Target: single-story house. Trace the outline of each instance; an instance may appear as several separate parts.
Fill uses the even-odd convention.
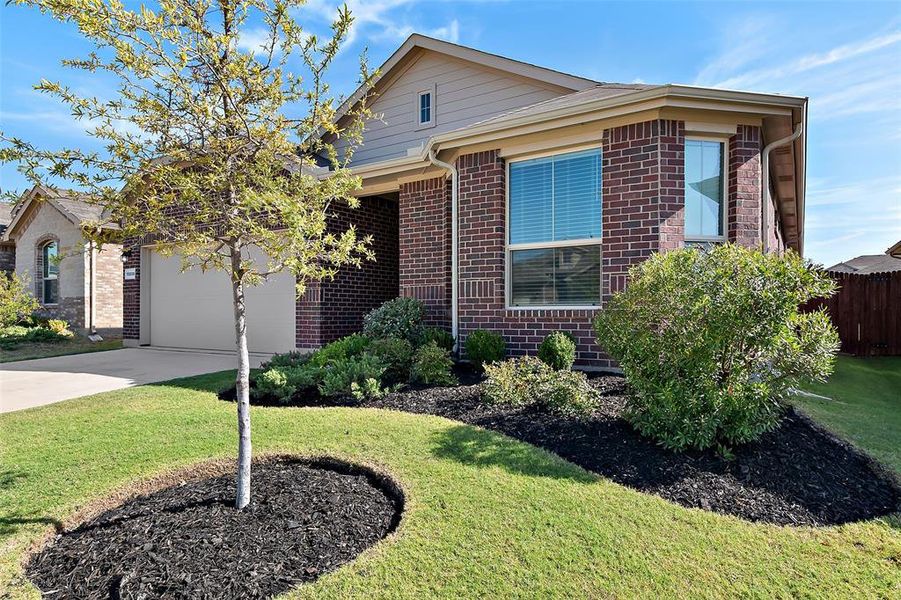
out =
[[[876,255],[862,255],[846,261],[838,263],[826,269],[830,272],[862,274],[860,275],[901,271],[901,241],[887,249],[885,253]]]
[[[40,314],[52,318],[65,319],[74,330],[104,335],[120,335],[122,327],[123,269],[121,244],[108,243],[98,246],[84,237],[84,228],[89,226],[112,230],[118,226],[104,222],[102,208],[77,192],[40,186],[35,186],[24,194],[14,207],[9,225],[3,233],[3,242],[14,245],[14,267],[17,274],[28,278],[41,305]]]
[[[414,34],[381,66],[374,88],[357,90],[338,111],[339,120],[364,96],[379,117],[369,124],[351,166],[362,179],[361,209],[343,212],[335,221],[355,223],[363,234],[374,235],[377,262],[341,272],[336,281],[313,286],[295,301],[292,277],[284,275],[251,292],[248,301],[250,350],[269,352],[316,347],[359,328],[363,313],[397,295],[419,298],[428,306],[428,322],[453,332],[461,343],[476,328],[496,330],[505,336],[511,354],[533,353],[545,335],[558,328],[572,332],[578,340],[579,364],[596,367],[611,366],[594,340],[590,321],[611,294],[625,286],[628,269],[656,251],[730,241],[778,252],[786,248],[803,251],[807,98],[671,84],[660,85],[600,82]],[[135,275],[125,281],[124,335],[128,344],[233,349],[229,281],[220,273],[178,272],[179,258],[165,258],[146,246],[132,252],[126,265]]]

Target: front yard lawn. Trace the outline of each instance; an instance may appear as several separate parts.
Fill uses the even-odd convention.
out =
[[[0,349],[0,363],[43,358],[100,351],[113,350],[122,348],[122,339],[105,339],[99,342],[92,342],[85,337],[77,336],[69,340],[63,340],[51,342],[27,342],[17,345],[14,349],[8,350]]]
[[[666,597],[893,597],[901,584],[901,527],[895,517],[820,529],[756,524],[702,510],[688,509],[591,474],[551,454],[493,432],[437,417],[363,408],[252,408],[255,452],[328,455],[386,470],[403,485],[407,501],[399,531],[344,567],[287,595],[294,598],[557,597],[661,596]],[[79,509],[134,482],[213,457],[230,457],[235,451],[234,404],[217,400],[215,392],[233,381],[230,372],[162,384],[132,388],[0,416],[0,596],[39,598],[38,592],[23,578],[21,560],[32,544]]]
[[[835,372],[826,384],[812,385],[807,390],[832,399],[826,400],[808,397],[798,397],[798,405],[815,418],[847,438],[901,475],[901,357],[874,357],[866,358],[838,356]]]

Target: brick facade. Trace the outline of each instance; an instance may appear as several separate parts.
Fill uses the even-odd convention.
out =
[[[760,188],[761,172],[760,167],[761,139],[760,127],[739,125],[736,134],[730,138],[728,146],[728,195],[727,232],[729,241],[748,246],[759,246],[761,222]]]
[[[449,330],[451,325],[451,228],[450,179],[443,177],[400,185],[399,198],[399,228],[403,233],[399,243],[400,295],[422,300],[426,306],[426,320],[428,324]]]
[[[372,235],[375,261],[366,261],[361,268],[349,267],[342,268],[333,281],[325,281],[308,286],[304,296],[297,300],[296,319],[296,344],[301,348],[316,347],[360,330],[363,316],[368,312],[386,301],[397,297],[399,292],[398,273],[398,204],[396,199],[373,197],[362,199],[359,208],[338,207],[328,225],[336,233],[344,231],[351,225],[355,226],[358,236]]]
[[[16,265],[16,252],[15,245],[10,243],[0,243],[0,273],[14,273]]]
[[[505,296],[506,274],[506,165],[496,151],[462,155],[457,162],[459,181],[459,333],[461,343],[471,331],[482,328],[497,331],[505,337],[510,355],[534,354],[545,335],[559,329],[571,332],[578,341],[578,365],[610,368],[613,364],[596,343],[590,323],[596,310],[548,309],[507,309]],[[669,120],[655,120],[605,130],[602,137],[602,186],[603,218],[601,300],[626,286],[628,269],[658,251],[682,247],[684,239],[684,122]],[[433,323],[446,326],[450,321],[449,257],[450,241],[450,194],[445,179],[432,179],[402,185],[400,199],[401,246],[400,277],[402,293],[425,300]],[[741,125],[729,142],[729,172],[728,218],[730,239],[749,246],[759,244],[759,171],[760,129]]]

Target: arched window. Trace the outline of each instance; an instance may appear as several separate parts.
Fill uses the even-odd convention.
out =
[[[48,241],[41,247],[42,269],[42,281],[41,300],[43,304],[57,304],[59,300],[59,271],[58,244],[54,241]]]

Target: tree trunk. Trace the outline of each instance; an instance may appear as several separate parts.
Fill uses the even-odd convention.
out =
[[[231,269],[235,324],[236,345],[238,358],[238,367],[236,379],[238,425],[238,450],[236,508],[242,509],[250,502],[251,486],[251,430],[249,404],[249,357],[246,330],[246,313],[243,278],[241,269],[242,255],[240,247],[231,247]]]

